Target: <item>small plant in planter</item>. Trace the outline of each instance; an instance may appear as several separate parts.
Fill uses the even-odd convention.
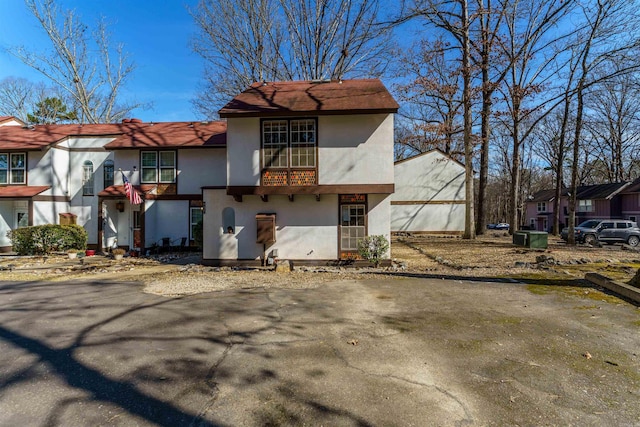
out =
[[[69,249],[66,251],[69,259],[73,259],[77,258],[78,254],[78,250],[76,249]]]
[[[122,259],[124,255],[127,252],[123,249],[121,248],[117,248],[112,250],[112,253],[114,257],[114,259],[118,260]]]
[[[382,235],[371,235],[373,236],[368,236],[359,241],[358,246],[358,252],[362,258],[374,264],[376,268],[380,265],[382,258],[386,253],[389,247],[389,241]]]

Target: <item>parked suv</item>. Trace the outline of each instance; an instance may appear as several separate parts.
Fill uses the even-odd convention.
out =
[[[627,220],[588,220],[575,227],[575,237],[577,242],[592,244],[598,241],[604,243],[625,243],[635,247],[640,243],[640,228],[638,228],[637,223]],[[561,236],[564,240],[568,240],[568,227],[561,231]]]

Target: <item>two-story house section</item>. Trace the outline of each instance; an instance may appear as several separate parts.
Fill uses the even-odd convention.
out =
[[[116,124],[84,124],[21,126],[0,126],[0,250],[11,251],[11,243],[6,236],[8,230],[24,226],[73,222],[87,229],[89,248],[103,249],[118,246],[143,249],[164,238],[188,240],[191,236],[191,224],[201,217],[201,188],[206,182],[226,182],[224,148],[226,127],[224,122],[191,123],[143,123],[137,119]],[[125,196],[122,184],[123,173],[140,193],[142,203],[133,206]],[[135,246],[133,236],[141,238]]]
[[[220,117],[227,119],[227,181],[225,187],[208,186],[203,189],[204,213],[204,237],[203,262],[212,265],[238,262],[255,263],[273,257],[311,264],[356,257],[358,240],[368,235],[383,235],[390,238],[390,196],[394,189],[393,152],[393,116],[399,106],[378,79],[365,80],[274,82],[257,82],[237,96],[219,111]]]
[[[104,146],[113,155],[112,172],[109,182],[104,181],[103,190],[99,192],[100,216],[98,233],[99,247],[111,248],[116,246],[133,248],[144,253],[155,244],[188,245],[194,240],[194,229],[202,219],[202,189],[205,185],[224,186],[226,182],[226,123],[222,121],[207,122],[132,123],[130,132],[123,133]],[[142,199],[141,204],[132,204],[125,191],[123,175],[129,180]]]

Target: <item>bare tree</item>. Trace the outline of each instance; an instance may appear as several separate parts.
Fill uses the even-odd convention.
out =
[[[455,158],[463,158],[463,149],[461,137],[464,130],[461,119],[462,112],[461,75],[458,65],[447,56],[450,44],[440,38],[432,42],[422,40],[400,55],[397,75],[406,80],[393,86],[395,92],[404,105],[400,112],[404,131],[395,142],[406,146],[410,154],[421,153],[436,148]]]
[[[640,22],[637,7],[632,3],[622,0],[593,0],[581,5],[582,23],[576,38],[566,51],[570,53],[570,63],[575,72],[575,82],[568,90],[575,95],[575,120],[573,130],[573,145],[571,182],[569,192],[569,244],[575,244],[574,232],[577,200],[577,188],[579,184],[580,158],[585,112],[585,97],[594,84],[636,71],[640,66],[637,62],[628,60],[640,46],[640,39],[636,30]],[[625,64],[611,73],[597,74],[605,63]]]
[[[119,121],[129,115],[133,109],[142,106],[138,104],[128,104],[121,101],[120,90],[135,68],[125,55],[122,45],[112,46],[110,42],[106,24],[102,20],[92,33],[74,11],[61,12],[54,0],[26,0],[26,5],[29,11],[36,19],[46,34],[51,44],[49,52],[36,52],[24,46],[12,48],[10,52],[29,66],[41,73],[63,92],[71,102],[81,122],[94,123]]]
[[[594,87],[587,96],[587,101],[590,107],[586,115],[585,128],[591,141],[595,156],[602,166],[600,173],[591,175],[599,182],[619,182],[635,179],[631,165],[638,157],[640,146],[640,80],[637,74],[625,73],[618,76],[616,70],[626,67],[624,64],[609,64],[601,74],[614,74],[612,78],[606,79]]]
[[[38,85],[24,78],[7,77],[0,82],[0,115],[13,116],[21,120],[26,123],[28,120],[28,114],[32,111],[33,107],[38,101],[38,94],[45,91],[44,85]]]
[[[226,1],[200,0],[197,7],[189,11],[197,24],[199,32],[193,43],[193,50],[206,60],[205,77],[202,93],[194,102],[195,110],[208,117],[214,116],[223,103],[255,81],[333,79],[339,79],[349,76],[378,76],[385,68],[391,55],[387,53],[391,41],[388,27],[377,24],[382,2],[378,0],[242,0]]]

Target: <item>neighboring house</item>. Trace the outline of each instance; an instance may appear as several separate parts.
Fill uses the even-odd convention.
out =
[[[380,81],[370,80],[256,83],[240,94],[219,111],[220,116],[227,119],[227,182],[213,182],[203,189],[204,213],[204,236],[203,263],[216,265],[236,262],[257,263],[266,258],[277,257],[310,264],[357,257],[357,241],[366,235],[382,235],[390,239],[390,197],[394,190],[393,161],[394,126],[393,115],[399,106]]]
[[[576,225],[588,219],[598,219],[623,218],[622,207],[623,193],[631,183],[622,181],[621,183],[601,184],[577,187]],[[526,204],[526,213],[527,225],[532,229],[542,231],[550,231],[553,226],[553,208],[555,196],[555,189],[540,191],[530,197]],[[563,188],[560,203],[560,222],[564,227],[568,222],[569,189]]]
[[[640,178],[638,178],[623,189],[620,193],[622,201],[621,202],[621,213],[622,219],[626,219],[637,222],[640,218]]]
[[[23,226],[72,221],[83,226],[88,232],[90,247],[102,249],[118,246],[143,250],[167,237],[172,241],[193,238],[191,225],[201,217],[202,194],[200,189],[213,178],[225,176],[225,146],[226,126],[225,122],[195,123],[142,123],[135,119],[118,124],[75,125],[0,126],[0,250],[9,251],[12,245],[6,236],[8,230]],[[140,192],[143,202],[139,205],[131,205],[125,195],[121,170]]]
[[[18,119],[14,117],[10,116],[0,116],[0,127],[3,126],[21,126],[25,125],[25,123]]]
[[[463,165],[449,157],[439,150],[433,150],[413,157],[397,161],[394,166],[395,184],[395,192],[391,197],[391,232],[397,232],[448,233],[457,234],[464,232],[465,222],[465,170]]]

